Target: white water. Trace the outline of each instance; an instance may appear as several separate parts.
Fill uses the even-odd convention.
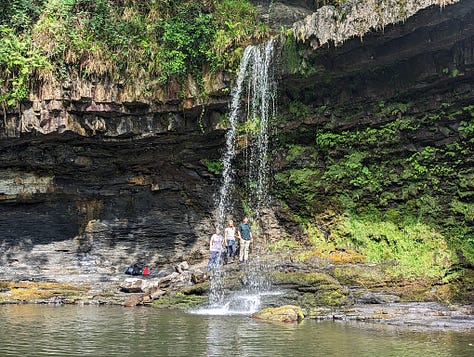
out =
[[[231,104],[229,118],[229,128],[226,134],[226,146],[222,161],[223,165],[222,180],[216,205],[215,218],[216,226],[222,228],[225,224],[226,219],[234,213],[232,193],[234,189],[235,161],[237,145],[237,133],[242,134],[246,141],[245,147],[246,169],[246,199],[248,207],[253,214],[253,221],[258,222],[260,209],[267,204],[269,167],[268,161],[269,139],[269,130],[271,121],[275,114],[276,83],[274,79],[273,62],[274,43],[271,39],[265,44],[254,46],[248,46],[245,50],[240,65],[236,84],[231,93]],[[241,314],[251,314],[260,308],[262,301],[262,296],[270,294],[270,285],[265,277],[265,266],[258,261],[258,252],[254,251],[250,263],[244,269],[244,290],[225,297],[225,272],[220,266],[213,268],[210,272],[210,280],[209,307],[193,311],[197,313],[216,315]],[[254,240],[258,239],[258,232],[254,232]]]
[[[224,226],[226,216],[233,211],[233,206],[232,201],[230,198],[230,193],[233,187],[233,177],[234,173],[233,168],[233,163],[235,156],[237,126],[241,112],[241,96],[244,86],[244,82],[248,75],[247,70],[248,64],[253,52],[253,46],[248,46],[245,50],[240,65],[236,85],[231,93],[231,108],[229,116],[229,128],[226,134],[226,148],[222,160],[223,165],[222,178],[217,204],[217,210],[215,219],[217,226]]]
[[[223,300],[221,304],[211,304],[208,306],[188,311],[191,313],[202,315],[216,315],[220,316],[227,315],[248,315],[252,314],[260,309],[265,299],[265,298],[283,294],[279,291],[261,291],[253,293],[244,292],[235,293],[228,296]]]
[[[248,111],[247,112],[247,137],[251,142],[246,146],[247,150],[248,183],[247,196],[250,211],[253,213],[253,219],[257,220],[259,216],[261,208],[265,207],[268,203],[269,165],[268,150],[269,152],[269,140],[271,121],[275,117],[276,83],[274,77],[274,65],[273,61],[274,53],[274,42],[271,40],[264,45],[254,48],[254,54],[251,71],[249,78],[247,94]]]
[[[248,294],[240,294],[238,295],[230,296],[220,305],[210,304],[210,306],[197,309],[190,312],[192,313],[206,315],[244,315],[251,314],[255,312],[260,308],[261,304],[261,298],[260,294],[246,295]]]

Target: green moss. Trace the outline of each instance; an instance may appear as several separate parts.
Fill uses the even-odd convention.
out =
[[[295,242],[291,240],[287,239],[280,239],[273,243],[268,244],[267,249],[270,251],[274,252],[281,251],[285,251],[292,250],[298,247],[299,245]]]
[[[338,226],[338,235],[347,237],[367,259],[369,261],[378,263],[392,261],[396,262],[396,266],[389,270],[392,276],[416,277],[443,277],[452,266],[454,257],[448,248],[445,237],[439,232],[429,226],[414,220],[410,223],[407,219],[401,227],[397,224],[371,216],[362,217],[358,216],[349,216],[344,223]]]
[[[316,293],[304,293],[300,301],[301,306],[306,309],[323,306],[339,306],[348,304],[350,301],[345,291],[341,289],[334,289],[328,290],[320,291]]]
[[[272,273],[272,279],[275,284],[295,285],[295,286],[304,288],[305,287],[317,287],[323,285],[337,285],[338,281],[329,275],[328,274],[313,272],[308,273],[304,272],[277,272]]]
[[[205,304],[207,300],[207,296],[199,295],[189,294],[187,295],[181,292],[179,292],[172,295],[167,295],[160,298],[161,299],[154,300],[152,306],[157,307],[172,307],[174,308],[185,309],[194,307]]]
[[[194,284],[181,290],[181,292],[185,295],[203,295],[207,294],[210,288],[210,283],[209,281],[205,281],[205,282]]]
[[[305,318],[301,307],[292,305],[283,305],[285,306],[267,308],[259,311],[252,316],[253,318],[270,321],[289,322],[295,322],[300,321]]]
[[[300,119],[301,120],[308,116],[309,112],[309,107],[303,103],[299,101],[296,100],[289,103],[289,111],[292,116],[296,119]]]
[[[23,281],[19,282],[9,281],[2,281],[0,284],[0,288],[8,290],[8,294],[0,294],[0,301],[31,301],[47,299],[57,297],[78,298],[87,292],[87,287],[80,287],[67,284],[63,284],[51,282],[29,282]]]
[[[474,111],[470,105],[459,106],[452,103],[444,103],[436,109],[420,113],[415,110],[417,103],[381,100],[375,103],[352,103],[346,106],[330,107],[325,105],[323,114],[317,108],[308,116],[323,115],[328,119],[314,127],[314,142],[308,144],[308,127],[280,135],[287,149],[286,162],[282,170],[275,174],[275,194],[306,229],[310,239],[318,234],[314,247],[324,252],[337,247],[356,250],[370,260],[377,262],[392,262],[398,265],[393,272],[403,275],[441,277],[455,264],[473,265],[474,214],[470,200],[474,195],[472,160],[472,119]],[[442,133],[447,139],[434,145],[422,145],[430,136]],[[287,105],[288,117],[294,119],[293,106]],[[327,218],[325,211],[329,208],[338,213]],[[455,123],[461,124],[454,130]]]
[[[296,41],[293,30],[289,30],[286,34],[283,46],[282,53],[282,67],[283,71],[292,74],[297,74],[303,77],[309,77],[317,72],[317,69],[309,64],[305,59],[304,53],[305,51],[304,47],[300,45],[298,41]],[[303,96],[293,96],[296,98],[303,98]]]
[[[268,28],[258,20],[255,6],[248,0],[201,1],[166,1],[156,0],[144,2],[109,0],[82,0],[30,1],[13,1],[11,6],[0,4],[0,33],[0,53],[7,54],[7,59],[0,55],[0,67],[7,69],[0,72],[0,78],[7,81],[8,98],[0,98],[9,105],[20,101],[26,97],[30,80],[38,74],[33,72],[37,67],[44,70],[40,77],[54,76],[62,81],[78,76],[96,80],[112,80],[125,85],[134,85],[143,92],[143,96],[153,96],[162,83],[172,80],[183,84],[191,74],[203,90],[202,69],[233,71],[237,67],[242,53],[241,49],[253,41],[262,41],[268,34]]]
[[[343,266],[335,267],[332,271],[332,273],[337,280],[346,285],[359,285],[368,288],[376,286],[377,287],[386,286],[387,283],[392,280],[392,276],[388,275],[381,265],[352,265],[350,266]]]
[[[203,161],[207,168],[209,172],[210,172],[216,175],[220,175],[222,173],[223,167],[223,163],[219,160],[203,160]]]
[[[289,287],[302,293],[298,299],[298,300],[302,307],[307,308],[318,306],[333,306],[346,304],[350,301],[347,295],[347,290],[333,277],[327,274],[314,272],[274,272],[272,275],[272,280],[274,284]]]

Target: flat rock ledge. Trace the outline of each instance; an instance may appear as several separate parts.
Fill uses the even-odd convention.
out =
[[[394,303],[374,304],[363,304],[342,308],[333,309],[326,307],[315,308],[307,312],[306,318],[321,320],[330,320],[352,322],[358,322],[388,325],[398,327],[402,327],[417,330],[437,330],[470,331],[474,330],[474,306],[470,305],[460,305],[454,304],[450,305],[433,302],[398,302]]]

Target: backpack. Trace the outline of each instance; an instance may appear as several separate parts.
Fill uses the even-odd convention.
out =
[[[130,275],[141,275],[142,273],[142,269],[143,269],[141,265],[136,263],[130,266],[126,269],[125,274]]]
[[[145,266],[145,267],[142,274],[145,276],[151,275],[150,274],[150,270],[148,266]]]

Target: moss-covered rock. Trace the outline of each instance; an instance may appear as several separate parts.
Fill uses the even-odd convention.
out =
[[[202,305],[207,301],[207,296],[191,294],[186,295],[181,292],[177,293],[172,295],[168,295],[164,296],[157,300],[153,300],[152,306],[157,307],[172,308],[185,309]]]
[[[362,265],[347,265],[335,267],[332,271],[334,277],[343,284],[350,285],[360,285],[366,287],[377,287],[386,286],[388,282],[392,280],[386,273],[381,265],[370,264]]]
[[[181,292],[185,295],[203,295],[207,294],[210,288],[210,284],[209,280],[204,282],[192,285],[181,290]]]
[[[304,317],[303,311],[302,311],[301,307],[293,305],[285,305],[283,306],[266,308],[257,312],[252,315],[253,318],[261,320],[273,321],[284,322],[296,322],[301,321]]]
[[[348,296],[348,290],[343,286],[333,277],[327,274],[318,272],[276,272],[273,274],[274,284],[293,289],[301,293],[299,302],[303,307],[307,308],[319,306],[337,306],[347,304],[351,302]]]
[[[304,293],[299,301],[301,305],[305,308],[311,308],[325,306],[340,306],[350,304],[352,303],[351,299],[348,296],[348,292],[344,289],[330,289],[312,293]]]
[[[272,273],[272,277],[274,284],[279,285],[283,285],[287,286],[294,287],[301,291],[306,291],[307,288],[314,288],[322,285],[326,285],[339,284],[337,280],[331,276],[327,274],[318,272],[285,272],[277,271]]]
[[[11,301],[26,301],[30,302],[35,301],[41,301],[56,298],[68,300],[83,299],[89,289],[85,286],[74,286],[70,284],[64,284],[52,282],[36,282],[22,281],[18,282],[12,281],[0,281],[0,303]]]

